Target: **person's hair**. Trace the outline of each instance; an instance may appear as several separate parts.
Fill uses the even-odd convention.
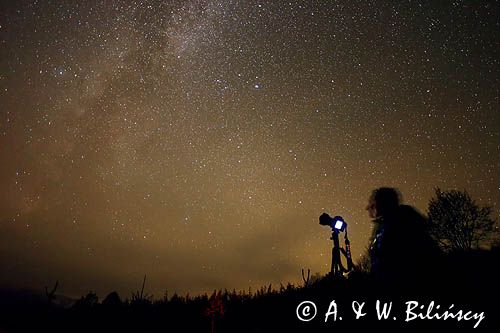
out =
[[[373,190],[371,197],[374,200],[376,204],[378,214],[382,216],[390,214],[396,211],[399,206],[401,202],[401,195],[399,191],[394,188],[385,187],[381,187]]]

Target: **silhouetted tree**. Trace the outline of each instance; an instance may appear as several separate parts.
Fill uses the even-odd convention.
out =
[[[492,207],[488,206],[479,206],[469,195],[466,191],[462,191],[454,190],[446,191],[436,188],[435,193],[435,197],[431,198],[428,209],[428,216],[432,234],[445,250],[470,250],[474,247],[478,247],[482,241],[486,240],[492,235],[496,221],[491,215],[492,211]]]

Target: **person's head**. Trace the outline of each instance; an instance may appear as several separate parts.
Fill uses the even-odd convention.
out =
[[[396,212],[396,211],[400,204],[400,200],[401,196],[398,190],[394,188],[383,187],[373,190],[370,196],[368,205],[366,208],[368,211],[369,217],[373,219],[389,215],[392,213]]]

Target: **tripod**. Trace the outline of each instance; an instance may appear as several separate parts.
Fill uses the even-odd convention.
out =
[[[333,242],[332,255],[331,269],[330,274],[335,277],[338,276],[343,276],[343,274],[352,270],[353,268],[353,264],[351,256],[350,246],[350,242],[347,235],[347,227],[346,227],[344,240],[345,242],[345,249],[340,247],[339,236],[339,232],[336,228],[332,228],[332,234],[330,238]],[[347,263],[347,270],[343,265],[341,259],[341,252],[346,259]]]

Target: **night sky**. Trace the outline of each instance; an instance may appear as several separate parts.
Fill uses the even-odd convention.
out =
[[[146,291],[160,298],[164,291],[195,294],[219,288],[249,289],[272,283],[301,282],[300,268],[323,273],[330,270],[330,230],[317,224],[321,212],[343,216],[348,223],[354,259],[358,258],[368,243],[371,225],[365,208],[371,190],[379,186],[398,186],[407,202],[424,212],[435,187],[466,190],[480,203],[494,206],[494,217],[498,217],[500,193],[500,130],[498,42],[499,4],[493,1],[233,1],[0,1],[0,286],[40,289],[59,280],[59,293],[78,296],[92,290],[101,295],[117,289],[125,298],[140,287],[144,273],[148,275]]]

